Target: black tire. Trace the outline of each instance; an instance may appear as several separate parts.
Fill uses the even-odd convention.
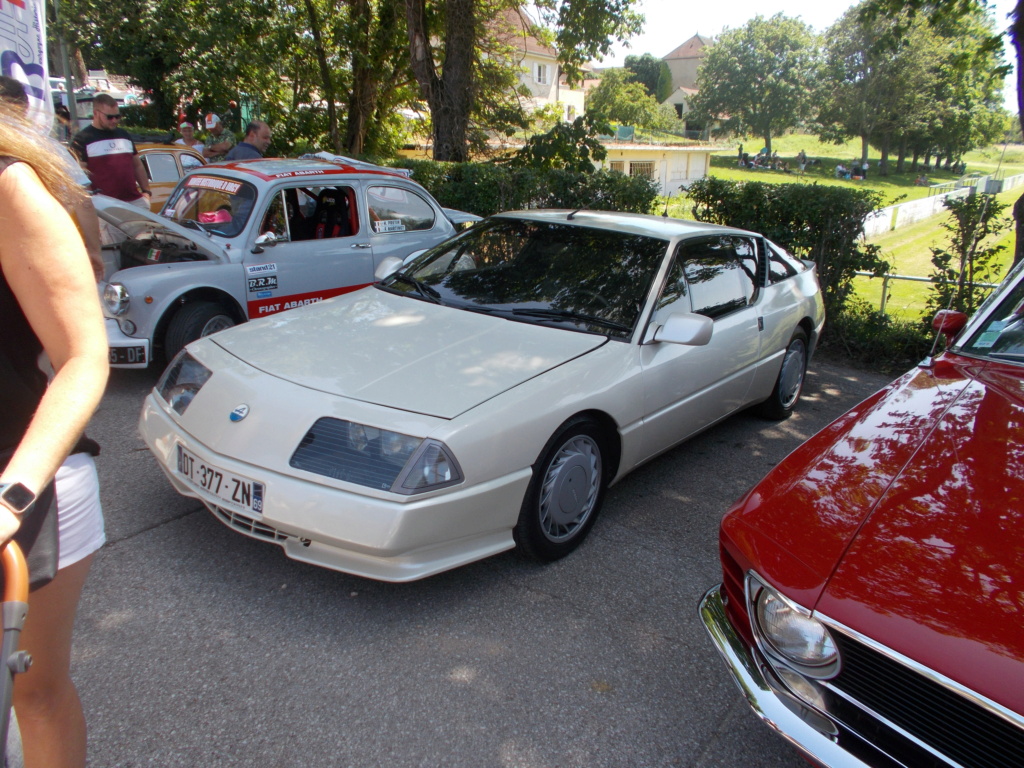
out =
[[[808,338],[805,331],[798,326],[785,352],[779,374],[772,392],[768,399],[758,405],[755,410],[761,417],[773,420],[785,420],[792,414],[799,400],[806,373],[808,358]]]
[[[598,425],[588,418],[575,418],[566,423],[548,442],[534,466],[532,479],[525,496],[518,521],[513,532],[519,553],[529,558],[544,562],[557,560],[569,554],[586,538],[600,511],[606,488],[606,454]]]
[[[183,348],[192,341],[235,325],[235,320],[227,309],[215,302],[190,302],[181,307],[172,318],[165,336],[165,355],[168,362]]]

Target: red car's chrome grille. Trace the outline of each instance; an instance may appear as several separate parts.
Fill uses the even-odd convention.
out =
[[[832,632],[840,652],[841,672],[827,684],[861,707],[870,710],[940,754],[955,765],[971,768],[1018,768],[1024,764],[1024,731],[999,715],[895,660],[839,632]],[[841,720],[845,719],[840,711],[833,711]],[[863,715],[852,718],[863,723]],[[862,729],[852,722],[848,722],[856,730]]]
[[[219,520],[230,527],[249,536],[274,541],[283,541],[289,537],[285,534],[253,518],[224,508],[216,505],[206,505]]]

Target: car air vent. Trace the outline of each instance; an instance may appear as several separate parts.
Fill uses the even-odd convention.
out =
[[[828,682],[828,687],[840,692],[858,706],[874,713],[931,748],[953,764],[967,768],[1019,768],[1024,762],[1024,731],[998,714],[889,657],[839,632],[832,632],[842,659],[840,675]]]

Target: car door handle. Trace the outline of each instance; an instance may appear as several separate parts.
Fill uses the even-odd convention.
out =
[[[360,248],[358,249],[363,249],[370,248],[372,244],[365,242],[357,243],[349,246],[354,249]]]

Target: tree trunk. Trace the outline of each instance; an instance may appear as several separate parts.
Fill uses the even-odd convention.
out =
[[[373,113],[376,101],[377,83],[371,59],[371,26],[373,22],[371,11],[368,0],[349,0],[350,11],[354,27],[358,29],[357,38],[353,43],[351,55],[352,86],[347,106],[347,121],[344,145],[348,152],[357,156],[364,152],[368,123]]]
[[[437,76],[426,18],[425,0],[406,0],[406,8],[410,45],[412,71],[430,108],[433,125],[433,156],[435,160],[461,162],[468,160],[467,139],[470,113],[474,100],[473,64],[477,25],[474,0],[446,0],[444,4],[445,29],[442,38],[444,46],[444,59],[441,77]]]
[[[313,38],[323,89],[323,96],[327,102],[330,141],[334,152],[338,153],[342,152],[342,147],[339,134],[335,94],[334,87],[323,41],[320,20],[312,0],[304,0],[310,23],[310,32]]]
[[[879,175],[885,177],[889,176],[889,157],[891,137],[889,133],[885,133],[881,138],[881,149],[879,167]]]

